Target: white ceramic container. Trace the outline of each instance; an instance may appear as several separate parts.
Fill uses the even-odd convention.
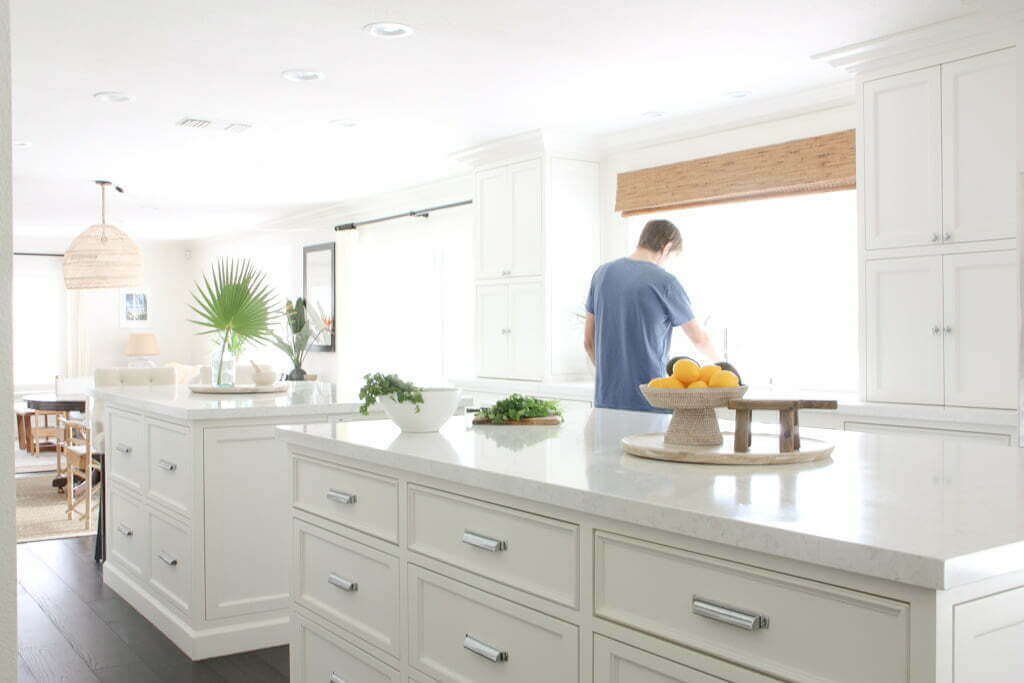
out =
[[[453,416],[458,405],[462,390],[455,388],[423,388],[422,393],[424,400],[423,404],[399,403],[389,396],[381,397],[378,400],[388,417],[400,427],[403,432],[416,433],[437,432],[448,419]]]

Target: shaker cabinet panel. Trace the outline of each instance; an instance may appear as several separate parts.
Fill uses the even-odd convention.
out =
[[[538,283],[509,285],[510,372],[508,376],[513,379],[542,380],[544,375],[544,290],[542,285]]]
[[[539,159],[512,165],[508,169],[511,198],[511,235],[513,246],[512,255],[513,259],[509,269],[512,276],[525,276],[540,275],[542,271],[543,251],[542,229],[543,217],[542,167]]]
[[[866,388],[868,401],[904,402],[928,404],[943,404],[943,348],[942,259],[938,256],[866,261],[865,291],[867,383]]]
[[[506,285],[486,285],[477,287],[478,374],[485,377],[505,377],[509,371],[509,337],[510,333],[509,322],[509,306],[508,289]]]
[[[1015,250],[945,256],[943,266],[944,295],[945,401],[947,405],[1014,409],[1017,404],[1017,345],[1018,333],[1017,255]]]
[[[940,67],[933,67],[865,83],[863,90],[863,111],[864,217],[867,249],[873,249],[922,245],[940,241],[942,233],[941,211],[942,196]]]
[[[1014,49],[1008,49],[942,65],[943,241],[966,241],[1011,238],[1016,235],[1016,149],[1016,74]]]
[[[478,173],[476,177],[476,194],[475,201],[477,228],[477,277],[500,277],[511,269],[513,240],[511,213],[512,205],[508,171],[506,166]]]

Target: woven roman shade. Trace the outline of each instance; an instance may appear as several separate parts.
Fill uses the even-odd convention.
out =
[[[620,173],[617,180],[616,209],[626,216],[726,202],[848,189],[856,187],[855,130],[841,132],[791,141],[779,144],[634,171]]]

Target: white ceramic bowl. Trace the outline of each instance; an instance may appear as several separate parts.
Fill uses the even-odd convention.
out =
[[[426,388],[422,390],[423,404],[399,403],[387,396],[377,399],[388,416],[403,432],[416,433],[437,432],[448,419],[453,416],[458,405],[462,390],[455,388]]]

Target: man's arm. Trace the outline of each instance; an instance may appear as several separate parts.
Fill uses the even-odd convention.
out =
[[[722,356],[718,352],[709,336],[702,326],[694,319],[680,326],[683,331],[698,350],[706,357],[715,362],[722,360]]]
[[[588,313],[586,317],[584,333],[584,347],[586,352],[592,363],[596,366],[596,346],[595,341],[596,319],[593,313]]]

